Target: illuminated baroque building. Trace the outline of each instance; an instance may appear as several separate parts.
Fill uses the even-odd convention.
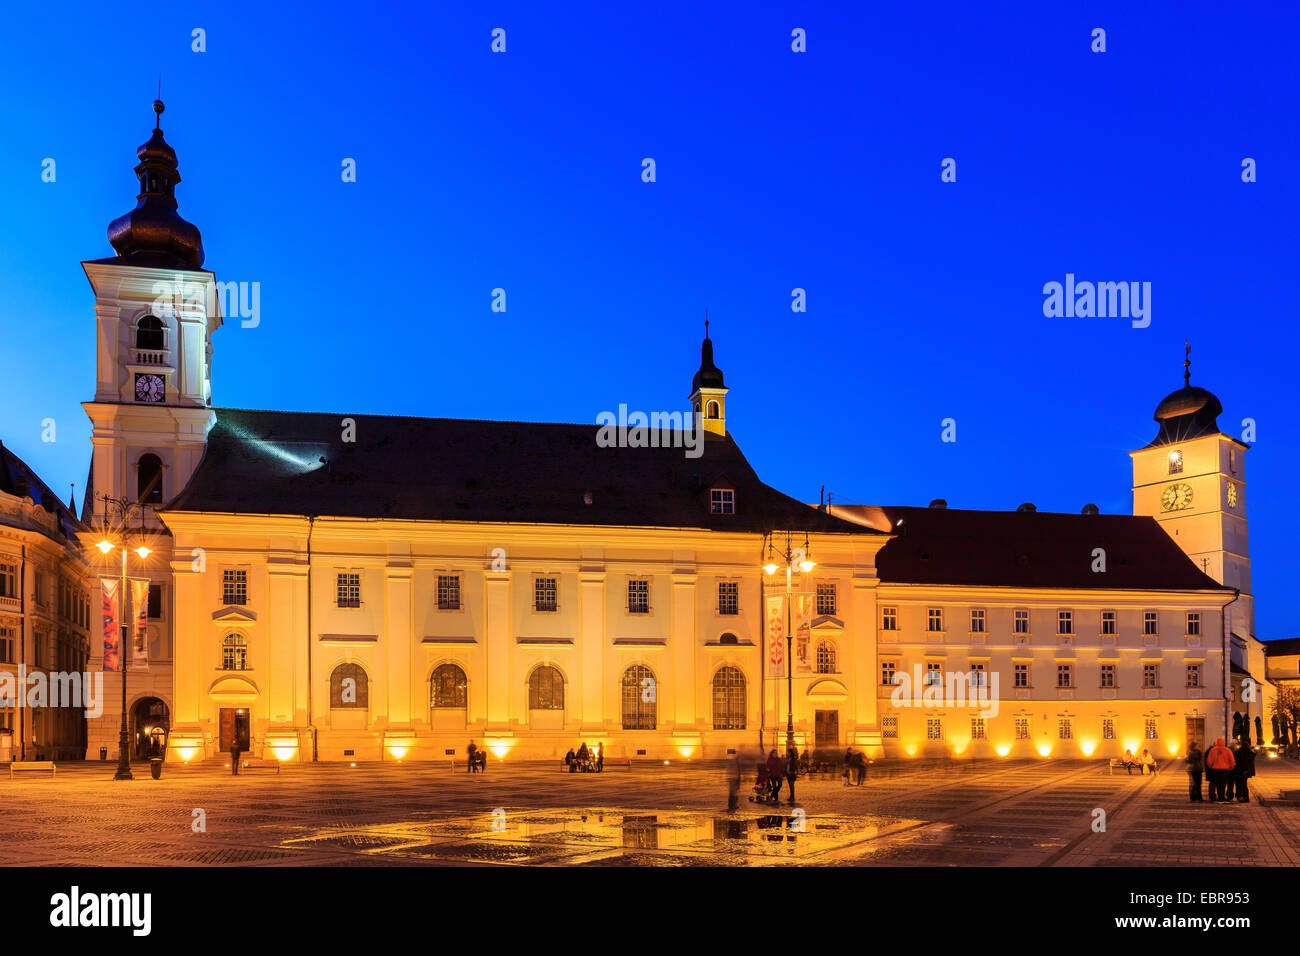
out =
[[[1134,515],[1007,513],[926,508],[805,505],[763,484],[727,430],[727,390],[706,331],[690,396],[704,434],[699,458],[676,447],[601,447],[597,426],[227,409],[211,405],[211,337],[222,321],[197,231],[175,213],[176,157],[157,129],[140,154],[141,205],[109,228],[117,257],[84,263],[97,297],[99,383],[87,410],[94,423],[93,493],[136,494],[154,502],[159,540],[151,572],[161,595],[150,672],[127,677],[132,700],[165,702],[173,757],[190,760],[226,751],[233,739],[280,759],[444,759],[473,740],[504,758],[557,758],[580,741],[604,743],[611,757],[716,756],[784,736],[787,687],[773,676],[763,609],[786,582],[762,573],[769,546],[805,545],[817,564],[793,579],[811,604],[792,656],[795,731],[800,745],[839,750],[850,743],[883,753],[1111,755],[1148,746],[1160,756],[1223,734],[1229,714],[1231,635],[1251,636],[1242,444],[1217,431],[1218,399],[1188,384],[1159,404],[1157,440],[1134,453]],[[958,675],[997,694],[977,707],[923,699],[923,688]],[[898,707],[896,675],[916,673],[922,686]],[[159,301],[158,282],[184,293]]]

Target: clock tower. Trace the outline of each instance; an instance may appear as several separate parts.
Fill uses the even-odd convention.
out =
[[[1253,636],[1254,624],[1247,523],[1244,455],[1250,446],[1221,432],[1216,419],[1222,412],[1221,402],[1210,391],[1190,385],[1190,347],[1185,361],[1184,387],[1168,395],[1157,407],[1154,417],[1160,428],[1151,444],[1130,453],[1133,461],[1133,514],[1153,516],[1202,571],[1223,585],[1239,589],[1241,598],[1231,607],[1235,633],[1244,637]]]

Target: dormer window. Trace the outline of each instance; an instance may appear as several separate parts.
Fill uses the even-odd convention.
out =
[[[713,488],[710,492],[710,513],[729,515],[735,513],[734,489]]]
[[[136,348],[141,350],[156,351],[161,351],[165,349],[165,327],[160,319],[148,314],[141,317],[137,323],[136,330]]]

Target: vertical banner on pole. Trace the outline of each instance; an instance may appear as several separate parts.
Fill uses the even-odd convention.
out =
[[[795,655],[795,675],[807,675],[812,673],[811,647],[811,628],[813,597],[807,593],[793,596],[793,620]]]
[[[120,581],[113,579],[102,578],[101,582],[102,606],[103,671],[117,671],[121,669],[120,658],[119,637]]]
[[[131,584],[132,607],[134,611],[134,622],[131,666],[135,669],[148,670],[147,623],[149,581],[132,579]]]
[[[768,659],[771,669],[771,677],[782,678],[786,676],[785,665],[785,625],[783,611],[784,597],[780,595],[767,597],[767,617]]]

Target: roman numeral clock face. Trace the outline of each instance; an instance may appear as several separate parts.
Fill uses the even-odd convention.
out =
[[[152,403],[159,403],[163,401],[165,396],[164,378],[156,374],[148,373],[137,373],[135,377],[135,398],[137,402]]]
[[[1192,505],[1193,494],[1190,485],[1179,483],[1168,486],[1161,495],[1162,508],[1165,512],[1189,509]]]

